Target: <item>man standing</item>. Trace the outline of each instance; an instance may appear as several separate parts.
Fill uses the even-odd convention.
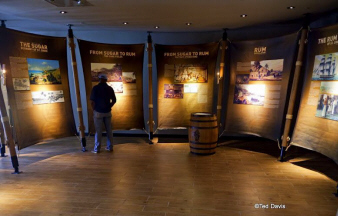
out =
[[[93,87],[90,98],[91,102],[91,106],[93,110],[94,123],[96,132],[95,137],[95,144],[94,148],[93,153],[99,153],[101,148],[102,128],[102,123],[104,124],[106,129],[107,135],[107,144],[106,151],[113,151],[113,136],[111,126],[111,119],[112,115],[111,113],[111,109],[116,102],[116,97],[113,88],[107,85],[107,74],[101,74],[98,76],[99,80],[99,84]]]

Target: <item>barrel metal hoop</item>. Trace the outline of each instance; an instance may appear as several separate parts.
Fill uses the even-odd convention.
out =
[[[202,150],[211,150],[216,148],[217,147],[209,148],[195,148],[190,146],[191,149]]]
[[[219,141],[207,143],[201,142],[190,141],[191,144],[205,145],[210,145],[219,143],[217,142]]]
[[[207,155],[211,155],[215,154],[215,152],[201,153],[190,151],[191,153],[197,155],[201,155],[206,156]]]
[[[203,112],[198,112],[194,113],[191,113],[191,116],[196,117],[211,117],[215,116],[211,113]],[[201,114],[203,115],[198,115]]]
[[[189,120],[192,122],[217,122],[216,118],[215,120]]]
[[[218,126],[210,127],[202,127],[190,126],[190,128],[195,129],[213,129],[218,128]]]

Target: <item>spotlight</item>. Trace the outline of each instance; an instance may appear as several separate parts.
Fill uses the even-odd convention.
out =
[[[64,14],[68,13],[65,11],[60,11],[59,13]]]
[[[5,85],[6,83],[6,73],[5,64],[0,64],[0,70],[1,74],[0,75],[2,79],[2,85]]]
[[[153,27],[156,29],[161,28],[158,26]]]
[[[185,24],[187,25],[188,26],[192,25],[193,24],[189,22]]]
[[[244,18],[248,16],[247,14],[244,14],[240,15],[240,17]]]
[[[128,25],[130,23],[126,22],[123,22],[124,25]]]
[[[294,6],[290,6],[286,8],[289,9],[291,10],[296,8]]]

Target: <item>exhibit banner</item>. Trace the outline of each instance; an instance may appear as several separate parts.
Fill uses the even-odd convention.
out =
[[[212,112],[214,96],[215,68],[218,51],[219,43],[208,43],[210,44],[192,45],[161,45],[155,44],[156,60],[157,65],[158,93],[158,129],[167,129],[181,127],[188,127],[191,113],[196,112]]]
[[[97,85],[99,81],[98,76],[102,73],[106,74],[108,79],[107,85],[108,84],[114,89],[117,100],[116,104],[112,107],[112,127],[114,130],[119,129],[123,130],[138,129],[142,129],[146,126],[144,124],[143,101],[143,72],[144,50],[144,44],[123,45],[96,43],[82,40],[78,40],[79,47],[82,61],[84,75],[86,88],[89,127],[88,131],[95,134],[95,130],[93,120],[93,111],[90,104],[90,95],[93,86]]]
[[[68,79],[66,39],[62,37],[50,37],[25,33],[0,27],[0,45],[1,49],[0,56],[0,63],[5,64],[6,70],[5,78],[6,82],[3,90],[7,89],[10,112],[11,122],[14,126],[15,135],[15,139],[20,149],[44,140],[72,136],[76,133],[76,129],[71,104],[70,93]]]
[[[319,152],[331,158],[338,163],[338,112],[338,71],[337,67],[338,53],[338,25],[317,29],[312,29],[309,34],[308,41],[308,47],[306,57],[307,61],[300,107],[293,135],[291,140],[292,144]]]
[[[225,89],[224,95],[228,94],[228,100],[224,102],[225,110],[225,127],[224,128],[226,132],[249,134],[275,140],[281,137],[282,131],[283,121],[285,117],[285,111],[290,77],[292,74],[297,45],[297,34],[294,34],[281,37],[262,40],[250,41],[242,41],[230,43],[230,53],[231,57],[230,68],[230,80],[229,89]]]

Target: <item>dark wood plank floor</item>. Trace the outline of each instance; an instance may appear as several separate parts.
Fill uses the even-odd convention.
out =
[[[230,141],[217,148],[215,156],[198,156],[189,154],[189,143],[159,143],[152,145],[147,144],[146,138],[128,138],[116,137],[114,151],[97,154],[80,152],[80,144],[76,137],[48,141],[19,151],[20,170],[24,172],[19,175],[11,175],[12,169],[9,157],[0,159],[0,216],[13,215],[17,216],[28,215],[36,216],[71,215],[145,215],[178,216],[182,215],[277,216],[305,216],[335,216],[338,208],[338,199],[331,194],[335,191],[338,178],[338,166],[328,159],[317,153],[305,150],[291,150],[289,162],[280,163],[276,159],[279,150],[272,141]],[[89,149],[93,148],[93,136],[87,139]],[[284,205],[283,209],[271,208],[271,204]],[[266,204],[270,208],[263,208]]]

